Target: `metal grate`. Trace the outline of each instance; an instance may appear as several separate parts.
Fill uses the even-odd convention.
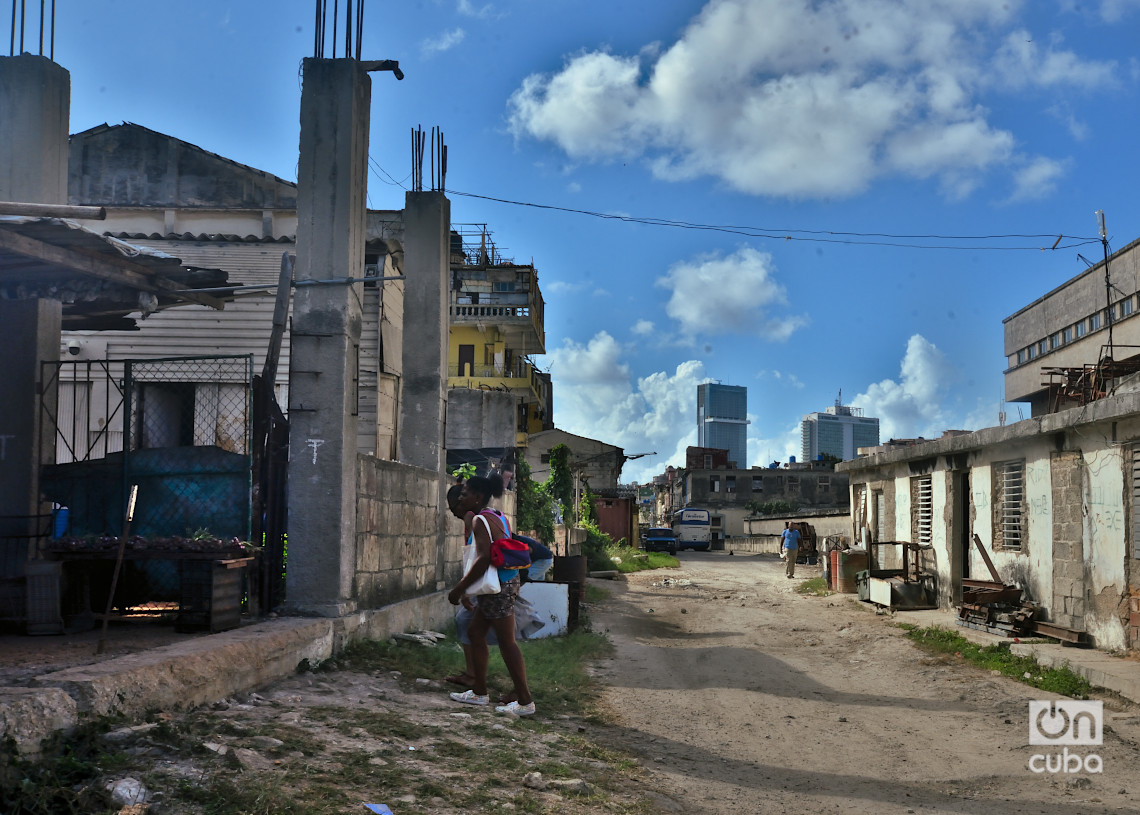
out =
[[[1132,515],[1131,546],[1133,558],[1140,559],[1140,446],[1133,448],[1132,455]]]
[[[1000,511],[1000,527],[1003,549],[1020,549],[1022,544],[1022,526],[1024,491],[1024,461],[1004,462],[999,465]]]
[[[933,519],[932,496],[932,479],[930,475],[913,478],[915,514],[915,538],[917,543],[925,545],[930,544],[932,540],[932,523]]]

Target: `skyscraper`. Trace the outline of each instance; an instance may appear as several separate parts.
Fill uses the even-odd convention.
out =
[[[861,408],[842,405],[837,398],[835,405],[826,409],[825,413],[813,413],[804,417],[801,423],[802,454],[804,461],[812,461],[822,454],[829,454],[841,460],[849,460],[856,457],[858,448],[878,446],[879,440],[879,418],[863,417]]]
[[[744,469],[748,467],[746,431],[749,422],[747,416],[747,387],[714,383],[698,384],[698,405],[697,410],[698,432],[698,446],[729,450],[728,460],[735,462],[736,467]]]

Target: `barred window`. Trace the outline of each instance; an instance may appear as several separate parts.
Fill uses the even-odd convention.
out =
[[[911,479],[912,505],[912,539],[919,544],[930,544],[932,539],[933,510],[932,505],[932,479],[930,475],[915,477]]]
[[[999,546],[1004,549],[1018,550],[1022,548],[1024,516],[1024,476],[1025,464],[1023,460],[995,463],[992,468],[994,487],[995,531],[994,540],[995,548]]]

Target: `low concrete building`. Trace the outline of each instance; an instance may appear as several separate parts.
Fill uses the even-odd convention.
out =
[[[1140,372],[1140,359],[1136,355],[1140,345],[1140,240],[1136,240],[1004,319],[1004,351],[1008,364],[1004,373],[1006,402],[1029,402],[1032,417],[1081,404],[1113,391],[1115,380]],[[1106,290],[1106,281],[1111,284],[1111,297]],[[1109,364],[1093,370],[1106,360]]]
[[[1112,649],[1136,648],[1140,641],[1140,627],[1129,605],[1140,589],[1140,394],[1127,394],[1005,426],[964,433],[839,464],[836,469],[849,475],[855,540],[910,541],[931,545],[923,565],[937,575],[939,603],[948,608],[960,600],[963,578],[992,579],[971,539],[976,534],[985,546],[1003,582],[1020,586],[1043,620],[1086,633],[1099,648]]]
[[[623,449],[596,439],[579,436],[556,428],[531,434],[525,453],[525,459],[530,467],[533,480],[541,483],[550,477],[550,451],[559,444],[564,444],[571,450],[570,465],[575,477],[587,483],[593,492],[599,493],[617,488],[625,458]]]

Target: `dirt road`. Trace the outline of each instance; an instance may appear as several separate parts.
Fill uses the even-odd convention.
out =
[[[595,629],[607,632],[617,647],[615,657],[597,668],[619,724],[613,739],[639,756],[644,767],[658,778],[657,788],[682,804],[678,811],[705,813],[951,812],[956,813],[1071,813],[1140,811],[1140,713],[1108,701],[1104,711],[1104,744],[1098,747],[1030,746],[1028,701],[1056,697],[948,658],[928,657],[914,648],[889,616],[878,616],[846,595],[815,597],[797,595],[774,557],[685,552],[678,572],[642,572],[614,585],[612,596],[592,613]],[[1096,751],[1104,772],[1032,772],[1029,767],[1033,755],[1055,756],[1065,750],[1084,758]],[[820,572],[800,567],[807,577]]]

